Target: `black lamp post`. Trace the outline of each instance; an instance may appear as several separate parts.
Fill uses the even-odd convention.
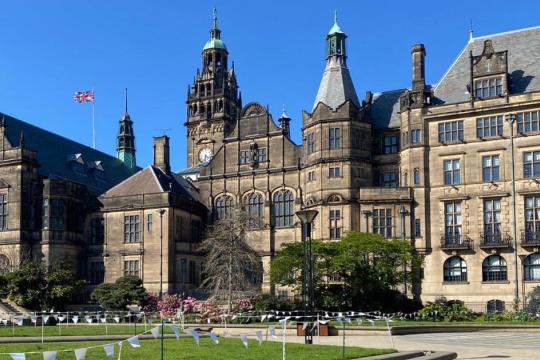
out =
[[[399,213],[401,216],[401,240],[405,240],[406,236],[406,225],[405,227],[406,216],[409,215],[409,211],[406,209],[404,205],[402,205],[399,211]],[[406,267],[406,263],[403,264],[404,285],[404,295],[407,296],[407,290],[408,292],[407,285],[407,277],[406,272],[407,268]]]
[[[163,295],[163,216],[166,211],[165,209],[159,209],[158,212],[160,216],[160,285],[159,298],[161,302]],[[163,360],[164,358],[164,323],[163,314],[161,314],[161,334],[160,355],[160,359]]]
[[[311,224],[319,212],[316,210],[308,210],[304,209],[297,212],[296,213],[302,224],[302,229],[301,236],[303,244],[304,253],[304,257],[302,273],[302,284],[304,308],[304,321],[308,323],[304,330],[305,344],[312,344],[313,338],[312,333],[313,327],[308,319],[308,316],[313,314],[314,304],[314,279],[313,262],[311,240]]]

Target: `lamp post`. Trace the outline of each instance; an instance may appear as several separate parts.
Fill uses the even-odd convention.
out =
[[[160,216],[160,285],[159,298],[161,302],[163,295],[163,216],[166,211],[165,209],[159,209],[158,212]],[[162,312],[161,315],[161,330],[160,359],[163,360],[164,358],[164,320]]]
[[[513,263],[515,276],[514,280],[515,284],[515,300],[515,304],[518,305],[520,300],[519,297],[519,293],[518,260],[517,237],[517,229],[516,206],[516,189],[515,180],[514,147],[514,130],[515,114],[511,113],[505,116],[505,120],[509,123],[510,133],[510,159],[511,167],[512,199],[512,224],[513,250],[514,254],[513,259]]]
[[[304,254],[302,282],[303,286],[304,314],[304,321],[308,322],[304,329],[305,344],[312,344],[313,338],[312,333],[313,327],[308,320],[308,316],[312,315],[314,307],[314,278],[311,236],[311,224],[319,212],[316,210],[308,210],[304,209],[297,212],[296,213],[302,224],[302,229],[301,236],[303,244]]]
[[[409,213],[409,212],[405,207],[403,204],[400,208],[399,213],[401,216],[401,240],[405,240],[406,235],[405,226],[405,221],[406,217]],[[406,267],[406,263],[403,264],[404,284],[404,295],[407,296],[407,286]]]

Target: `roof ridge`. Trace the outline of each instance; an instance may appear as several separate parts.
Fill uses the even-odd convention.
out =
[[[501,36],[520,32],[533,30],[540,29],[540,25],[536,25],[538,26],[534,26],[520,29],[512,30],[507,31],[498,33],[483,35],[478,37],[474,37],[473,36],[472,41],[478,40],[476,39],[481,39],[498,36]]]
[[[108,193],[119,187],[134,177],[137,176],[143,172],[151,166],[148,166],[148,167],[141,169],[123,180],[100,195],[100,196],[104,196]]]

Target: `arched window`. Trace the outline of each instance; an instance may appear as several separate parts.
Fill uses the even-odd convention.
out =
[[[342,201],[342,199],[339,195],[335,194],[329,196],[327,201],[330,203],[337,203]]]
[[[414,183],[415,185],[419,185],[420,183],[420,172],[419,168],[415,168],[414,171]]]
[[[504,258],[498,255],[492,255],[485,258],[482,266],[483,272],[483,276],[482,281],[503,281],[507,280],[507,266],[506,262]]]
[[[247,201],[247,211],[249,215],[253,218],[250,225],[253,227],[258,227],[262,224],[263,210],[263,198],[261,194],[254,192],[248,196]]]
[[[0,254],[0,275],[5,274],[7,274],[11,269],[11,263],[9,259],[6,255],[2,254]]]
[[[505,308],[505,302],[497,299],[494,299],[487,302],[487,313],[499,313],[504,312]]]
[[[444,282],[463,282],[467,281],[467,266],[465,261],[461,257],[455,256],[447,259],[444,264]]]
[[[286,190],[282,190],[275,193],[273,197],[273,214],[275,227],[285,227],[293,225],[294,209],[294,199],[293,195],[290,191]]]
[[[527,280],[540,280],[540,254],[536,253],[527,256],[524,261],[524,279]]]
[[[233,208],[233,201],[232,197],[227,195],[224,195],[219,197],[216,201],[216,215],[218,219],[220,219],[231,216]]]

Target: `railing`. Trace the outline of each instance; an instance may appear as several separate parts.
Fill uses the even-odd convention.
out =
[[[457,250],[459,249],[464,250],[473,249],[473,242],[468,236],[459,234],[453,235],[448,234],[441,237],[441,249],[446,250]]]
[[[480,246],[482,248],[503,248],[510,247],[511,242],[512,238],[508,233],[483,233],[479,235],[481,239]]]
[[[522,246],[540,246],[540,231],[523,231],[521,235],[521,242]]]

